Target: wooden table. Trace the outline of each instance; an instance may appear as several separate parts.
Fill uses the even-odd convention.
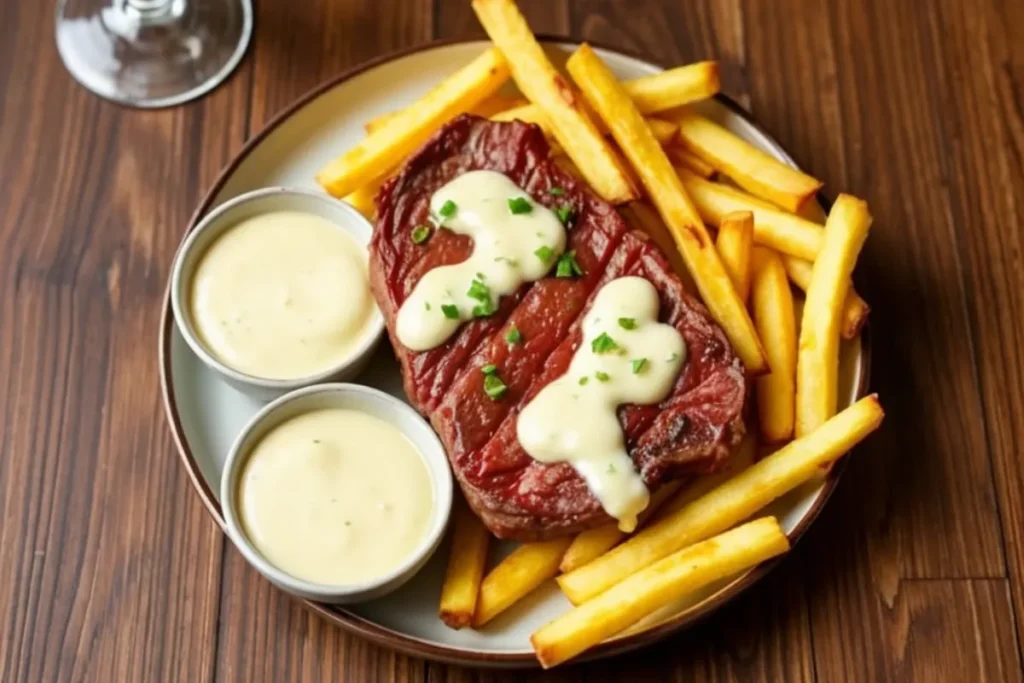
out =
[[[708,58],[722,60],[726,91],[748,106],[775,136],[834,193],[840,188],[869,199],[876,221],[857,274],[858,287],[874,307],[874,384],[889,412],[885,428],[858,451],[832,501],[801,544],[768,579],[698,627],[646,651],[544,675],[479,671],[418,661],[368,645],[313,617],[250,570],[206,514],[174,452],[157,391],[156,336],[168,266],[192,210],[217,173],[256,130],[301,93],[348,67],[388,51],[440,37],[482,35],[464,0],[258,0],[256,38],[242,66],[226,85],[189,107],[147,113],[119,108],[84,93],[66,74],[53,49],[53,3],[0,0],[0,379],[0,681],[42,681],[562,681],[1020,681],[1024,608],[1024,338],[1024,271],[1020,259],[1024,211],[1024,3],[1014,0],[943,2],[841,0],[521,1],[535,30],[603,41],[673,64]]]

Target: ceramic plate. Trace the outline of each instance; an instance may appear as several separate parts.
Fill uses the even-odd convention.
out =
[[[198,208],[188,230],[211,208],[246,191],[273,185],[315,188],[314,175],[326,162],[364,137],[363,123],[375,116],[402,108],[480,53],[487,43],[473,41],[434,43],[365,64],[306,95],[257,134],[225,170]],[[419,656],[462,663],[507,666],[536,664],[527,637],[537,628],[570,607],[552,582],[479,631],[447,629],[436,615],[446,549],[442,546],[428,566],[401,590],[386,597],[354,607],[340,608],[312,603],[308,606],[343,628],[394,649]],[[262,404],[226,384],[195,357],[175,328],[169,307],[165,301],[160,342],[161,372],[166,410],[184,465],[211,514],[223,526],[218,494],[223,462],[237,433]],[[653,642],[688,625],[730,599],[768,570],[764,565],[719,584],[678,604],[665,605],[659,612],[588,653],[590,657],[606,656]],[[817,514],[838,480],[841,466],[773,504],[772,510],[792,540],[801,535]],[[791,164],[785,152],[736,105],[723,98],[703,103],[701,110],[752,143]],[[863,337],[843,345],[841,366],[843,406],[866,389],[867,362]],[[398,365],[386,343],[358,381],[404,398]],[[656,73],[662,67],[606,48],[597,50],[620,78],[629,79]],[[547,38],[544,46],[560,64],[577,45]],[[508,553],[510,543],[498,550]]]

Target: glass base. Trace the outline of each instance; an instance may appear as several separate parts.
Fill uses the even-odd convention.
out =
[[[251,0],[62,0],[57,11],[56,38],[58,50],[67,69],[79,83],[97,95],[124,105],[145,108],[173,106],[201,96],[221,83],[234,69],[243,57],[252,33],[253,15]]]

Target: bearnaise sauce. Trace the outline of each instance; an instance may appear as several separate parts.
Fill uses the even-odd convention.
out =
[[[640,277],[621,277],[601,287],[582,323],[582,341],[565,375],[546,386],[522,411],[517,420],[517,438],[528,454],[542,463],[570,462],[609,515],[617,519],[622,530],[633,531],[638,515],[648,504],[649,493],[626,450],[624,434],[616,410],[622,404],[655,404],[667,398],[685,360],[685,342],[674,327],[658,322],[659,298],[653,284]]]

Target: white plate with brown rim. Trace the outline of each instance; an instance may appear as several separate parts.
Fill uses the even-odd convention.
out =
[[[342,74],[302,97],[253,137],[222,173],[194,213],[187,232],[212,208],[245,192],[269,185],[317,189],[313,176],[329,160],[364,137],[363,123],[375,116],[404,107],[480,53],[489,44],[482,41],[435,42],[377,59]],[[451,630],[438,619],[437,608],[446,551],[444,545],[424,569],[398,592],[360,605],[340,607],[308,602],[309,607],[344,629],[385,646],[416,656],[465,664],[500,666],[535,666],[529,634],[571,606],[552,582],[480,630]],[[230,386],[196,357],[176,330],[169,304],[165,297],[159,346],[163,396],[169,422],[182,460],[199,495],[218,524],[224,525],[218,494],[224,460],[239,430],[264,404]],[[694,623],[753,584],[775,564],[770,562],[717,584],[676,604],[667,605],[640,623],[589,651],[586,657],[604,657],[649,644]],[[836,485],[843,468],[841,464],[771,505],[792,543],[808,528]],[[723,97],[700,104],[700,110],[763,150],[791,164],[788,154],[736,104]],[[867,392],[868,347],[865,330],[859,338],[842,344],[840,408]],[[365,372],[356,380],[404,399],[399,367],[387,344],[383,344]],[[663,68],[643,59],[604,48],[597,51],[620,79],[631,79],[655,73]],[[541,38],[556,64],[561,64],[578,44],[557,39]],[[515,546],[502,543],[492,561]]]

